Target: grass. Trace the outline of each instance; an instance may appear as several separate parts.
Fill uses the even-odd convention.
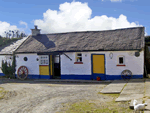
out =
[[[104,94],[100,92],[97,93],[104,96],[110,96],[116,99],[118,97],[119,97],[120,94]]]
[[[6,90],[5,92],[5,89],[1,87],[0,88],[0,99],[4,98],[4,97],[7,92]]]
[[[98,104],[94,103],[93,101],[91,102],[87,100],[80,102],[78,102],[74,103],[70,105],[68,105],[70,104],[66,105],[70,107],[64,112],[67,113],[132,113],[133,111],[129,109],[128,102],[126,102],[118,103],[114,101]]]
[[[111,99],[110,100],[109,102],[102,102],[98,100],[86,100],[79,102],[74,103],[72,104],[66,103],[68,104],[63,104],[64,108],[61,112],[58,113],[131,113],[134,111],[130,109],[129,106],[129,102],[115,102],[115,99],[120,95],[118,94],[103,94],[99,92],[98,94],[105,96],[107,99],[107,97]]]

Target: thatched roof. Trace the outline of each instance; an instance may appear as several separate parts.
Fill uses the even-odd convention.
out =
[[[24,40],[28,38],[27,37],[23,37],[25,38],[12,42],[0,47],[0,52],[1,56],[3,54],[9,54],[9,55],[13,54],[14,51],[21,45],[23,41],[26,41]]]
[[[63,33],[45,34],[41,34],[37,36],[29,36],[27,40],[14,52],[18,53],[39,52],[48,52],[67,51],[87,51],[92,50],[90,51],[97,50],[133,50],[142,49],[144,46],[144,36],[145,30],[144,32],[144,27],[137,27],[133,28],[130,28],[113,30],[101,31],[94,31],[74,32]]]

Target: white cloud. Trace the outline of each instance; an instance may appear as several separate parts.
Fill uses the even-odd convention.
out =
[[[9,30],[13,31],[18,30],[21,32],[26,32],[24,31],[28,28],[28,24],[26,22],[20,21],[19,22],[20,25],[24,25],[27,27],[23,28],[21,28],[23,27],[19,28],[15,25],[10,25],[10,23],[3,21],[5,22],[0,21],[0,35],[4,37],[6,37],[5,31],[8,32],[9,32]],[[11,32],[11,34],[12,34],[12,33]]]
[[[20,25],[25,25],[27,30],[28,27],[28,24],[27,23],[23,21],[19,21]]]
[[[8,24],[10,23],[0,21],[0,35],[5,37],[6,36],[5,31],[14,30],[18,30],[17,26],[13,25]]]
[[[49,9],[44,13],[43,14],[43,19],[40,19],[34,20],[34,24],[37,25],[41,29],[42,33],[52,33],[77,31],[84,31],[101,30],[107,30],[114,29],[131,27],[135,27],[140,26],[137,22],[130,22],[128,21],[126,16],[122,14],[117,18],[113,17],[109,17],[105,15],[97,16],[91,18],[92,11],[90,7],[89,7],[87,3],[75,2],[74,1],[70,3],[66,2],[62,4],[60,4],[59,9],[59,11]]]

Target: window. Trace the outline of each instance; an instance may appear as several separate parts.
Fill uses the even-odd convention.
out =
[[[24,61],[27,61],[29,59],[26,57],[24,57]]]
[[[118,58],[118,62],[117,66],[125,66],[125,57],[123,56],[119,56]]]
[[[81,53],[77,53],[76,60],[76,62],[82,62],[82,54]]]
[[[78,53],[77,52],[76,57],[74,64],[83,64],[82,59],[82,53]]]
[[[49,57],[47,55],[43,55],[41,56],[40,57],[39,64],[42,65],[49,65]]]
[[[54,63],[59,63],[60,61],[59,62],[60,58],[59,60],[59,55],[56,55],[54,58]]]
[[[123,57],[119,57],[119,64],[123,64],[124,62],[123,61]]]

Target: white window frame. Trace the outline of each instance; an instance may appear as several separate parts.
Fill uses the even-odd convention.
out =
[[[121,56],[118,56],[118,64],[121,65],[125,65],[125,56],[121,55]],[[124,58],[123,59],[123,63],[120,63],[119,61],[120,57]]]
[[[83,62],[83,58],[82,55],[83,57],[82,53],[76,53],[76,57],[75,61],[78,62]],[[79,61],[78,58],[81,57],[82,59],[82,61]],[[78,54],[81,54],[81,56],[78,56]]]
[[[39,65],[49,65],[49,56],[47,55],[40,55],[39,58]]]

